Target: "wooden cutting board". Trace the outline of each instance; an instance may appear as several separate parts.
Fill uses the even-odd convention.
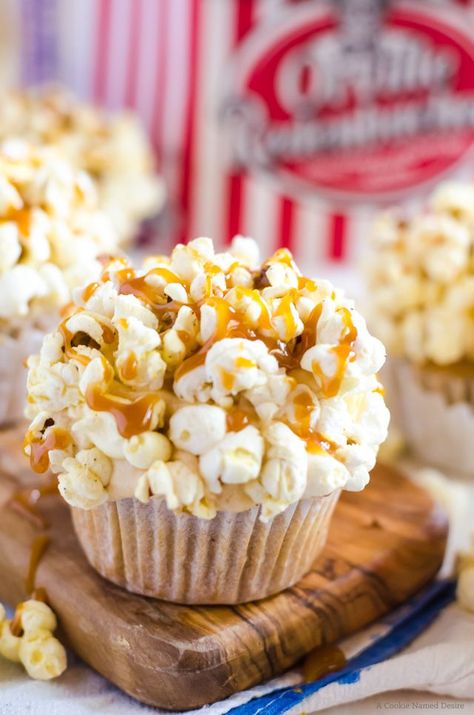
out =
[[[45,587],[61,626],[60,637],[91,666],[130,695],[143,702],[170,709],[188,709],[218,700],[285,671],[313,648],[333,642],[362,627],[400,604],[433,578],[442,561],[447,535],[447,520],[428,494],[391,469],[380,465],[374,470],[370,486],[361,493],[344,493],[334,515],[327,546],[309,574],[297,586],[264,601],[233,607],[193,607],[179,606],[130,594],[100,578],[87,563],[74,536],[68,509],[58,495],[43,497],[39,508],[50,524],[51,543],[40,563],[35,585]],[[7,503],[19,480],[38,483],[38,477],[32,477],[20,452],[20,431],[7,431],[0,434],[0,599],[13,604],[25,598],[25,581],[33,540],[42,531]]]

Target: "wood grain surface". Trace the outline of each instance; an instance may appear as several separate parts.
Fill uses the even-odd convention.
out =
[[[101,579],[86,562],[74,535],[68,510],[59,495],[42,497],[39,508],[49,523],[51,542],[38,567],[36,586],[44,587],[60,621],[60,637],[91,666],[130,695],[143,702],[170,709],[188,709],[213,702],[283,672],[316,647],[333,642],[371,622],[400,604],[434,577],[442,561],[447,535],[447,519],[426,493],[389,467],[379,466],[373,472],[371,485],[361,493],[344,493],[334,514],[327,546],[313,568],[297,586],[264,601],[231,607],[195,607],[179,606],[131,594]],[[43,528],[12,508],[9,499],[20,484],[39,484],[41,479],[32,476],[20,451],[20,431],[0,432],[0,599],[13,604],[25,598],[25,583],[32,543]]]

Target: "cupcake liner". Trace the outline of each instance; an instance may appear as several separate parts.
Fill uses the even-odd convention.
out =
[[[474,478],[474,378],[445,370],[415,366],[406,361],[392,360],[391,368],[394,379],[391,386],[387,384],[387,398],[390,409],[394,408],[408,444],[417,458],[453,476],[464,478]]]
[[[330,520],[340,492],[335,492],[327,496],[300,500],[265,524],[258,520],[260,509],[256,507],[239,513],[218,512],[215,518],[207,520],[183,513],[177,514],[168,509],[163,499],[154,497],[144,504],[132,498],[107,503],[90,511],[71,508],[75,530],[89,562],[103,577],[133,592],[178,603],[195,604],[234,604],[260,599],[278,592],[296,583],[310,568],[325,544]]]
[[[42,331],[32,328],[23,330],[17,337],[2,336],[0,343],[0,425],[15,423],[23,419],[27,393],[26,386],[27,370],[24,362],[30,355],[38,352],[44,335]]]

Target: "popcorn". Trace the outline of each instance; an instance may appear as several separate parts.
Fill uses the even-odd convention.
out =
[[[367,267],[367,275],[372,297],[368,306],[370,321],[375,331],[394,355],[404,356],[418,364],[429,362],[440,365],[449,365],[466,360],[474,360],[474,291],[469,284],[474,282],[472,251],[474,240],[474,211],[472,203],[474,188],[471,184],[449,182],[438,187],[432,195],[425,214],[402,222],[389,215],[375,225],[371,255]]]
[[[170,459],[172,451],[172,445],[165,435],[155,432],[148,431],[132,437],[124,442],[123,451],[125,457],[131,465],[140,469],[149,469],[154,462],[159,461],[167,462]]]
[[[236,258],[245,266],[252,268],[256,268],[259,261],[259,251],[258,246],[254,240],[250,238],[238,235],[233,238],[230,248],[230,253]]]
[[[201,472],[212,493],[220,493],[223,484],[244,484],[256,478],[260,472],[264,449],[264,443],[261,435],[255,427],[249,426],[238,432],[229,432],[222,441],[209,451],[201,455],[199,462]]]
[[[43,631],[39,630],[32,634],[26,633],[21,640],[19,655],[21,661],[25,669],[30,677],[37,680],[50,680],[59,677],[65,670],[67,666],[66,654],[64,648],[61,643],[46,630]]]
[[[202,478],[181,461],[173,461],[166,464],[157,461],[140,479],[135,491],[135,496],[141,501],[145,502],[152,496],[164,496],[168,509],[188,512],[202,518],[212,518],[215,514],[215,509],[211,501],[206,497]]]
[[[170,420],[170,430],[169,435],[172,442],[179,448],[198,456],[206,452],[223,439],[226,433],[226,412],[219,407],[208,405],[182,407],[173,414]]]
[[[16,611],[14,620],[19,629],[18,634],[12,633],[12,626],[13,622],[7,619],[4,608],[0,604],[0,655],[14,662],[21,662],[30,677],[39,680],[49,680],[60,676],[65,670],[67,666],[67,659],[65,649],[61,644],[52,634],[57,626],[56,616],[50,607],[45,603],[32,598],[18,605]]]
[[[263,342],[256,340],[252,341],[246,339],[226,338],[217,342],[212,346],[207,354],[205,363],[206,375],[206,380],[212,383],[211,395],[216,402],[227,395],[235,395],[242,391],[251,389],[265,383],[267,374],[276,373],[278,369],[278,364],[275,358],[271,356]]]
[[[156,214],[162,207],[165,193],[163,181],[154,173],[154,159],[147,137],[137,118],[128,112],[111,116],[94,107],[80,102],[65,90],[56,88],[5,93],[2,99],[2,137],[25,137],[36,143],[53,147],[76,168],[90,172],[94,179],[94,186],[85,172],[81,172],[77,190],[85,200],[90,200],[90,194],[97,192],[101,209],[107,216],[121,240],[125,241],[134,236],[141,221]],[[56,182],[48,182],[48,199],[53,205],[63,200],[64,190],[62,181],[64,172],[58,169]],[[9,147],[8,154],[12,160],[24,161],[25,153],[20,140],[15,139],[8,142]]]
[[[5,619],[5,615],[3,612],[3,619],[0,618],[0,655],[13,662],[21,662],[20,655],[21,638],[14,635],[11,631],[11,620]]]
[[[98,254],[116,249],[116,237],[109,220],[98,211],[95,192],[89,178],[74,169],[54,150],[18,140],[0,143],[0,318],[4,332],[14,332],[18,327],[40,321],[46,309],[57,311],[70,300],[72,290],[82,282],[99,275],[100,265],[96,259]]]
[[[72,506],[87,509],[91,509],[103,503],[107,500],[106,486],[110,480],[112,469],[112,463],[97,447],[79,451],[74,458],[68,458],[64,460],[62,467],[64,471],[59,475],[58,482],[59,491],[67,502]]]
[[[303,497],[307,483],[307,455],[305,443],[293,433],[291,429],[281,422],[275,422],[268,427],[265,433],[265,439],[268,444],[265,461],[259,480],[265,491],[265,495],[262,501],[262,516],[264,520],[284,510],[287,504],[292,503]],[[250,495],[252,491],[252,485],[246,490]]]
[[[233,244],[233,253],[215,253],[211,241],[205,237],[175,248],[170,259],[151,257],[142,269],[135,269],[123,259],[112,259],[97,281],[74,295],[76,306],[57,332],[46,338],[40,356],[30,359],[30,429],[26,442],[44,442],[50,433],[43,429],[50,418],[69,438],[49,451],[50,466],[58,475],[61,494],[71,505],[90,510],[106,501],[134,496],[142,502],[161,497],[170,509],[212,519],[218,509],[260,507],[260,519],[267,520],[303,497],[324,495],[341,488],[360,489],[366,484],[380,443],[386,436],[388,417],[376,375],[385,360],[384,346],[369,334],[364,320],[349,302],[326,281],[316,282],[301,276],[288,251],[278,251],[259,271],[255,264],[257,248],[240,236]]]

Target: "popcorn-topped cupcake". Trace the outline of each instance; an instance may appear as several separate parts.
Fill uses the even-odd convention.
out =
[[[96,193],[90,178],[83,172],[75,170],[51,149],[39,148],[19,140],[10,140],[0,145],[0,334],[4,337],[17,335],[19,330],[43,324],[70,300],[72,288],[89,281],[94,274],[100,274],[101,267],[97,255],[116,250],[115,234],[108,218],[97,209]]]
[[[96,184],[101,209],[109,215],[120,238],[126,240],[132,237],[141,221],[156,214],[162,206],[164,198],[164,186],[162,180],[155,174],[152,150],[144,131],[136,116],[129,111],[109,116],[98,108],[79,101],[64,89],[56,87],[41,90],[13,91],[4,96],[0,105],[0,138],[23,137],[39,143],[54,146],[76,166],[90,173]]]
[[[122,260],[111,261],[98,281],[75,293],[76,307],[44,341],[40,355],[29,358],[28,415],[32,420],[25,443],[34,470],[44,472],[49,466],[59,475],[59,491],[70,505],[89,510],[107,501],[134,496],[145,503],[153,495],[165,497],[168,508],[208,519],[220,511],[242,511],[261,504],[261,519],[269,519],[302,498],[322,496],[340,489],[360,490],[367,484],[379,445],[387,434],[388,414],[376,374],[385,360],[384,346],[368,333],[364,320],[349,301],[326,281],[314,281],[303,277],[285,248],[258,266],[258,249],[253,240],[237,236],[229,252],[215,254],[211,239],[201,238],[175,248],[170,258],[159,256],[148,259],[141,271]]]
[[[448,183],[441,186],[432,194],[426,212],[411,219],[402,219],[392,212],[381,217],[375,227],[368,272],[370,299],[371,324],[375,332],[384,342],[390,352],[420,364],[452,365],[463,361],[474,362],[474,184]]]

